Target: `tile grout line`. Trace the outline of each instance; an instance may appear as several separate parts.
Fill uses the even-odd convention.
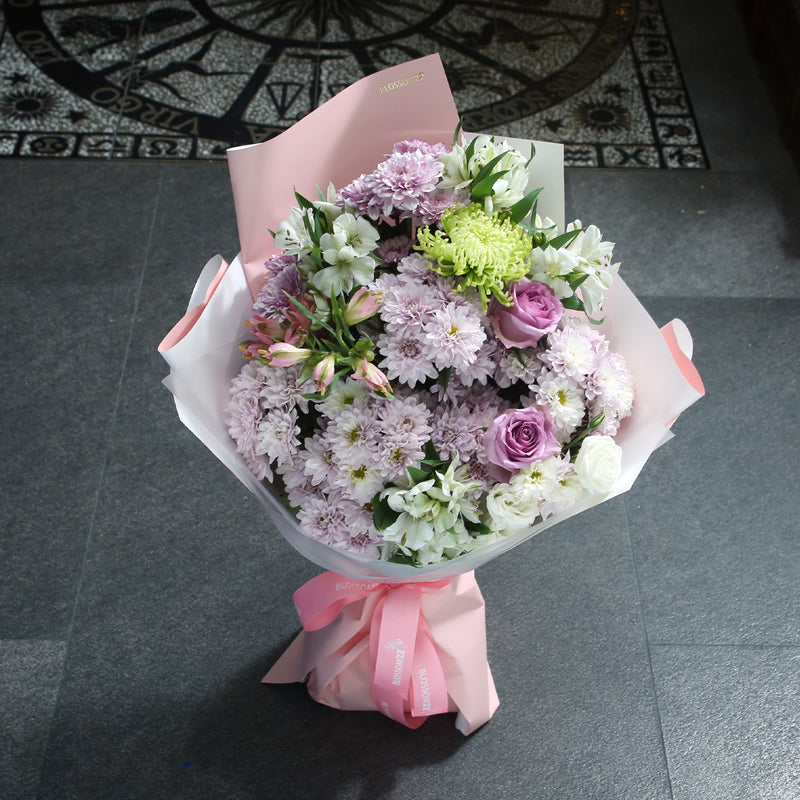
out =
[[[646,648],[648,668],[650,676],[650,685],[653,699],[654,709],[663,759],[667,778],[667,786],[670,800],[674,800],[672,780],[666,746],[662,719],[653,667],[652,653],[644,610],[641,588],[633,545],[630,530],[630,523],[626,499],[623,493],[622,498],[628,544],[631,562],[633,567],[637,596],[639,604],[639,614]]]
[[[99,473],[84,549],[80,572],[75,590],[74,601],[66,636],[59,640],[64,642],[65,646],[53,710],[47,736],[42,751],[35,797],[40,795],[43,773],[51,743],[54,729],[53,722],[60,703],[73,632],[85,576],[88,556],[93,540],[98,509],[100,505],[108,462],[108,454],[111,436],[115,423],[119,404],[139,306],[147,264],[149,260],[153,237],[164,181],[164,169],[160,175],[146,243],[143,254],[139,280],[134,299],[128,336],[122,360],[117,390],[112,411],[109,418],[104,439],[104,453]]]

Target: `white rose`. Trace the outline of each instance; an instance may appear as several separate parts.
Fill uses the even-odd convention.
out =
[[[586,438],[582,444],[574,465],[577,474],[582,486],[590,492],[597,494],[605,494],[611,491],[621,474],[622,449],[609,436],[597,435]]]
[[[539,494],[536,487],[527,482],[520,481],[509,484],[498,484],[493,487],[486,496],[486,506],[491,519],[490,527],[495,531],[508,535],[512,535],[533,525],[539,513]]]

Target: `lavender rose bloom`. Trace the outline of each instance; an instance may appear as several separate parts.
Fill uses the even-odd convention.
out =
[[[497,338],[508,348],[513,347],[520,348],[535,347],[543,336],[555,330],[564,312],[564,307],[549,287],[540,282],[525,278],[521,282],[509,284],[508,292],[513,304],[507,307],[493,299],[490,305],[489,314]]]
[[[488,427],[484,436],[484,443],[488,460],[505,469],[514,471],[537,461],[542,461],[560,452],[561,446],[555,435],[555,428],[546,411],[536,405],[531,407],[507,411],[497,416]]]

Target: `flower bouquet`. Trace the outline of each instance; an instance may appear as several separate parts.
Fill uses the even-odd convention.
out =
[[[467,734],[489,719],[498,703],[486,657],[483,601],[473,575],[475,568],[554,524],[629,489],[651,452],[669,437],[669,424],[704,391],[690,360],[692,339],[677,320],[661,333],[618,276],[612,247],[594,226],[564,222],[562,153],[558,145],[461,134],[439,57],[431,56],[368,77],[341,93],[274,141],[228,151],[242,250],[232,266],[214,258],[202,273],[187,313],[160,347],[173,370],[166,381],[182,419],[264,504],[281,532],[298,551],[328,570],[294,593],[304,630],[264,680],[274,682],[306,680],[313,698],[340,709],[375,709],[412,728],[436,712],[458,711],[457,727]]]

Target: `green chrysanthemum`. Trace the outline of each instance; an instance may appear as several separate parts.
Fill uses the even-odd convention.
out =
[[[528,271],[526,259],[532,248],[532,240],[522,227],[500,214],[487,215],[479,204],[474,203],[468,206],[450,208],[442,217],[439,224],[443,230],[432,231],[427,226],[418,232],[418,248],[434,261],[430,267],[440,275],[460,278],[455,288],[459,292],[470,286],[477,289],[485,313],[491,295],[507,307],[512,302],[504,290],[504,283],[520,281]]]

